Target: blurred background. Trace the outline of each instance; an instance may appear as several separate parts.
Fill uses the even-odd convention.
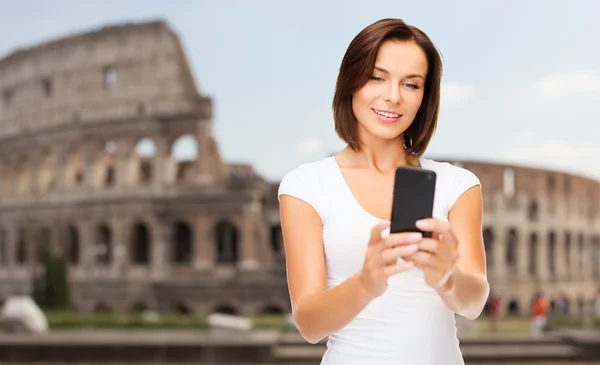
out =
[[[317,364],[326,346],[306,344],[289,319],[290,307],[277,197],[280,178],[296,166],[335,154],[345,146],[334,133],[331,105],[339,64],[350,41],[366,26],[382,18],[400,18],[426,32],[444,56],[440,125],[425,156],[469,169],[482,180],[484,199],[484,236],[492,294],[483,315],[473,322],[457,318],[461,343],[467,364],[508,362],[513,364],[578,363],[600,361],[600,165],[596,160],[600,153],[597,107],[600,97],[599,3],[595,1],[410,2],[406,1],[149,1],[40,1],[0,1],[0,302],[1,306],[0,361],[7,363],[92,363]],[[545,326],[533,326],[536,313],[545,319]]]

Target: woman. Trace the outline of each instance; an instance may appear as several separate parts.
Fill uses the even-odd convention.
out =
[[[439,106],[441,61],[434,45],[423,32],[396,19],[384,19],[364,28],[350,44],[342,61],[333,102],[335,130],[348,146],[332,157],[301,165],[286,174],[279,186],[280,212],[286,252],[288,280],[294,320],[302,336],[312,344],[328,336],[327,349],[321,364],[334,365],[415,364],[463,364],[456,333],[454,313],[474,320],[481,313],[489,293],[482,238],[482,201],[479,180],[468,170],[422,157],[436,127]],[[434,232],[432,238],[425,238],[419,233],[386,234],[391,212],[395,168],[405,165],[435,170],[437,177],[433,217],[417,223],[422,231]]]

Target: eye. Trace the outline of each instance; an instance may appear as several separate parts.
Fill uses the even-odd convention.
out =
[[[376,81],[384,81],[384,79],[376,76],[371,76],[370,79]]]
[[[404,85],[410,88],[417,89],[421,88],[420,87],[419,85],[410,83],[405,83]]]

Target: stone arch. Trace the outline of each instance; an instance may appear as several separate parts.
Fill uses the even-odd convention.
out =
[[[64,250],[64,255],[66,258],[68,263],[72,265],[78,265],[80,258],[80,251],[79,234],[77,228],[73,225],[69,225],[66,229],[66,240]]]
[[[593,236],[591,240],[591,260],[593,279],[600,279],[600,236]]]
[[[23,265],[27,263],[28,257],[28,252],[29,252],[28,248],[26,232],[24,228],[19,228],[17,235],[16,261],[18,264]]]
[[[130,252],[131,262],[138,265],[148,265],[150,261],[151,250],[150,235],[147,225],[141,222],[138,222],[133,225],[132,229],[132,233],[131,250]]]
[[[113,312],[113,311],[112,307],[103,301],[98,301],[94,307],[94,313],[99,314],[109,314]]]
[[[96,154],[94,166],[95,170],[93,185],[98,188],[105,188],[114,186],[116,182],[116,152],[118,147],[116,141],[112,140],[108,140]]]
[[[130,312],[134,314],[139,314],[145,312],[149,310],[149,306],[142,300],[137,300],[131,307]]]
[[[494,236],[492,228],[486,226],[483,230],[484,249],[486,257],[486,267],[491,268],[495,265],[493,264],[494,258]]]
[[[65,180],[67,188],[82,185],[84,178],[84,166],[83,155],[81,151],[73,149],[75,150],[69,150],[66,155],[66,172],[65,170],[66,178]]]
[[[192,229],[190,227],[186,222],[180,221],[174,224],[175,241],[173,247],[172,260],[174,263],[185,264],[191,264],[193,261],[194,252],[193,247],[193,242],[194,242]]]
[[[571,312],[571,304],[572,306],[571,300],[568,296],[564,295],[558,299],[559,303],[559,310],[560,314],[565,315],[569,315]]]
[[[539,242],[537,233],[534,232],[530,234],[529,245],[528,260],[529,258],[528,271],[530,274],[534,275],[538,273],[538,267],[537,263],[539,248]]]
[[[5,266],[8,262],[8,245],[6,231],[4,228],[0,228],[0,264]]]
[[[174,313],[178,315],[184,316],[188,316],[193,314],[193,312],[188,304],[181,302],[179,302],[174,304],[173,309]]]
[[[285,314],[285,310],[280,305],[276,304],[269,304],[264,306],[259,310],[258,314],[261,315],[283,315]]]
[[[154,165],[154,159],[156,158],[157,146],[154,140],[149,137],[144,137],[135,144],[134,152],[136,163],[135,162],[136,181],[142,184],[150,183],[155,178]]]
[[[112,140],[105,143],[105,149],[103,173],[103,181],[102,185],[106,187],[110,187],[115,185],[116,180],[115,178],[116,174],[116,150],[118,147],[116,142]]]
[[[584,298],[581,298],[577,299],[577,313],[580,317],[581,316],[585,315],[585,300]]]
[[[237,263],[239,256],[238,249],[239,245],[238,243],[239,237],[238,230],[235,225],[234,225],[228,221],[221,221],[216,224],[215,229],[217,261],[217,263]]]
[[[521,313],[520,306],[517,300],[515,299],[513,299],[508,302],[507,311],[507,315],[512,316],[519,316]]]
[[[285,250],[282,231],[281,224],[277,224],[270,227],[270,236],[271,248],[275,262],[280,263],[285,262]]]
[[[533,222],[537,222],[539,217],[539,208],[538,203],[536,199],[532,199],[529,204],[527,213],[529,221]]]
[[[50,230],[47,226],[43,226],[38,229],[35,236],[35,240],[34,244],[35,248],[35,258],[37,263],[42,263],[44,259],[46,251],[50,249]]]
[[[95,255],[95,262],[102,265],[109,265],[112,263],[113,255],[113,251],[112,232],[111,228],[107,225],[103,223],[96,228],[95,247],[94,253]]]
[[[547,257],[548,263],[548,270],[550,275],[555,275],[556,273],[556,232],[552,231],[548,233],[548,259]]]
[[[173,170],[174,181],[178,182],[190,180],[195,172],[196,163],[195,162],[198,158],[199,153],[198,142],[197,138],[191,134],[183,134],[176,138],[171,145],[170,149],[171,155],[171,159],[174,164],[174,172]]]
[[[571,273],[571,267],[572,239],[572,235],[571,231],[567,230],[564,234],[564,256],[563,261],[564,259],[565,268],[567,273]]]
[[[32,162],[30,158],[25,157],[21,157],[16,167],[17,171],[16,176],[16,194],[23,194],[30,191],[31,185],[31,178],[30,180],[31,169],[30,165]]]
[[[12,179],[12,175],[14,170],[14,166],[12,166],[9,160],[2,160],[0,164],[0,196],[6,196],[11,194],[11,186],[13,186]]]
[[[577,259],[578,263],[579,273],[582,274],[583,272],[584,264],[586,256],[585,248],[584,243],[584,235],[581,231],[578,235],[578,246],[577,251],[578,255]]]
[[[54,154],[48,149],[44,149],[40,157],[40,164],[38,172],[38,181],[35,182],[40,191],[45,192],[51,190],[54,184],[55,174],[53,167],[53,163],[58,156]]]
[[[228,304],[220,304],[216,306],[215,306],[212,312],[213,313],[225,314],[232,315],[239,315],[239,311],[233,306]]]
[[[171,145],[171,157],[176,161],[193,161],[197,159],[199,154],[198,145],[198,141],[196,137],[191,134],[187,133],[181,135],[174,139]]]
[[[516,228],[511,228],[508,233],[507,240],[506,255],[505,260],[507,268],[511,269],[515,269],[517,265],[518,245],[518,234]]]

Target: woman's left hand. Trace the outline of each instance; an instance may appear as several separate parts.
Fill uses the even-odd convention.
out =
[[[429,218],[420,220],[416,222],[417,228],[425,232],[432,232],[432,238],[424,237],[418,244],[419,250],[404,260],[413,262],[415,266],[423,271],[426,283],[437,290],[447,291],[451,285],[452,275],[455,269],[458,256],[458,242],[451,230],[449,222],[443,221],[436,218]]]

